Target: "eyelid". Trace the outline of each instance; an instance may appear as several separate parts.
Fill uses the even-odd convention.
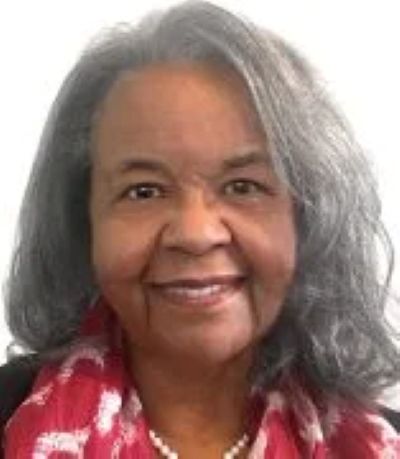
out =
[[[230,185],[237,183],[243,183],[247,185],[254,186],[256,189],[255,193],[256,192],[264,193],[270,195],[274,194],[272,187],[260,180],[254,179],[253,178],[237,177],[237,178],[229,180],[228,182],[223,185],[223,189],[226,190],[226,188]],[[236,194],[240,195],[240,192]],[[249,194],[251,193],[247,193],[245,194]]]
[[[277,193],[276,192],[271,185],[264,180],[255,178],[243,177],[239,176],[228,180],[222,185],[222,193],[228,196],[235,197],[254,197],[254,195],[262,194],[271,196]],[[127,199],[133,201],[141,201],[165,198],[171,191],[166,184],[150,180],[144,180],[128,184],[118,196],[117,199]],[[135,197],[129,195],[132,191],[141,189],[139,187],[156,189],[157,191],[156,195],[147,197],[143,196]],[[227,191],[228,187],[238,183],[245,184],[254,188],[242,193],[238,190]]]
[[[141,187],[146,188],[158,189],[161,193],[157,196],[152,198],[153,199],[157,198],[164,197],[167,191],[165,186],[159,183],[155,182],[148,181],[144,181],[142,182],[132,183],[125,187],[121,194],[120,193],[120,198],[124,198],[125,197],[129,198],[129,193],[130,193],[134,190],[139,190]],[[134,200],[134,198],[130,198],[130,199]],[[136,199],[140,201],[140,198]],[[145,200],[145,198],[142,199]]]

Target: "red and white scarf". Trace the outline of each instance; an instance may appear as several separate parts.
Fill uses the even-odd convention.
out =
[[[83,327],[83,338],[61,362],[46,364],[40,371],[30,395],[16,411],[7,426],[4,439],[5,458],[9,459],[84,458],[109,459],[125,458],[148,459],[156,457],[148,436],[148,427],[139,397],[124,366],[121,347],[116,344],[115,335],[116,320],[114,320],[114,332],[110,332],[110,314],[103,305],[98,305],[89,315]],[[390,425],[377,414],[360,409],[353,404],[316,402],[304,385],[292,379],[267,392],[254,391],[250,403],[254,418],[249,459],[334,459],[400,459],[400,437]]]

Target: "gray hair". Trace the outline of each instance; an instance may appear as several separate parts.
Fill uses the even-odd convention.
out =
[[[44,355],[76,340],[78,326],[86,309],[98,292],[93,275],[90,256],[90,223],[88,213],[88,201],[90,190],[90,138],[94,115],[108,90],[122,72],[142,68],[149,64],[182,60],[206,61],[234,69],[247,86],[268,141],[274,167],[293,195],[299,243],[297,271],[278,323],[261,344],[253,375],[266,385],[285,372],[300,369],[314,385],[329,394],[339,394],[357,399],[375,397],[380,390],[400,378],[399,352],[394,346],[384,314],[393,259],[391,245],[380,219],[380,204],[370,167],[343,116],[332,103],[316,73],[298,52],[278,37],[208,2],[187,2],[163,12],[150,15],[136,26],[119,26],[104,33],[87,48],[65,81],[53,106],[42,137],[21,210],[18,240],[8,283],[6,306],[8,324],[16,340],[28,348]],[[388,275],[382,279],[379,275],[378,252],[380,246],[388,257]]]

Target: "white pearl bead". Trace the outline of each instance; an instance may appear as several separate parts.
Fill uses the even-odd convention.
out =
[[[166,445],[165,444],[161,444],[160,446],[160,450],[162,454],[167,456],[169,457],[170,452],[171,452],[169,447]]]
[[[163,446],[163,441],[158,437],[155,437],[154,440],[155,447],[156,446],[160,448]]]
[[[169,459],[179,459],[178,453],[172,450],[153,430],[149,429],[149,437],[153,445],[160,453],[164,458]],[[235,445],[223,454],[223,459],[235,459],[239,454],[242,449],[248,444],[249,438],[247,434],[244,434],[241,439],[238,440]]]

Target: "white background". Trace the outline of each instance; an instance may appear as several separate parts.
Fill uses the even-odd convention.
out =
[[[298,47],[320,69],[337,101],[341,104],[350,119],[360,140],[373,158],[380,183],[384,218],[399,253],[400,251],[400,134],[399,110],[400,106],[400,13],[397,0],[364,1],[350,0],[338,0],[330,2],[322,0],[214,0],[217,4],[246,15],[260,24],[281,34]],[[115,0],[102,2],[91,0],[72,0],[60,2],[47,0],[15,1],[3,2],[0,8],[0,243],[0,281],[4,283],[11,251],[17,215],[26,180],[48,109],[64,77],[89,39],[101,28],[111,26],[116,22],[135,22],[150,10],[172,4],[169,0],[145,2]],[[4,349],[10,338],[0,313],[0,363],[5,360]],[[400,306],[389,306],[391,318],[400,330]],[[400,267],[396,267],[393,283],[394,291],[400,293]],[[392,396],[392,403],[400,407],[400,395]],[[0,312],[4,309],[0,299]]]

